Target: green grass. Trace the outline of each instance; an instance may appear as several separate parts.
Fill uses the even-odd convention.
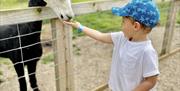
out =
[[[176,19],[178,24],[180,24],[180,10],[177,15],[177,19]]]
[[[91,1],[98,1],[96,0],[72,0],[72,3],[84,2]]]
[[[75,17],[75,21],[76,20],[82,23],[82,24],[87,26],[98,30],[104,32],[108,32],[109,30],[112,31],[116,31],[118,29],[119,31],[121,24],[121,17],[115,16],[114,17],[111,13],[111,11],[106,11],[102,12],[99,12],[88,14],[83,15]]]
[[[42,62],[43,64],[47,64],[53,61],[54,59],[54,57],[52,53],[49,54],[45,57],[42,58]]]
[[[75,19],[76,20],[83,24],[84,25],[90,27],[94,29],[96,29],[102,32],[106,32],[119,31],[121,27],[121,18],[116,16],[112,15],[110,11],[106,11],[104,12],[100,12],[88,14],[83,15],[79,16],[76,16]],[[158,5],[160,13],[160,24],[161,26],[165,26],[165,25],[167,21],[168,10],[170,9],[170,3],[168,2],[164,2],[159,4]],[[180,10],[179,13],[177,15],[177,19],[176,19],[178,24],[180,24]],[[83,34],[78,34],[75,30],[74,33],[76,35],[81,35]]]
[[[158,5],[158,6],[160,10],[160,16],[161,14],[160,19],[160,23],[162,26],[166,26],[165,25],[167,21],[167,17],[169,12],[170,7],[170,3],[168,2],[164,2]],[[180,11],[178,11],[176,18],[176,23],[179,24],[180,24]]]
[[[158,5],[160,13],[160,25],[163,26],[166,24],[167,20],[168,12],[170,8],[170,3],[168,2],[162,2],[162,3]]]
[[[3,72],[0,70],[0,84],[3,82],[2,79]]]
[[[2,71],[0,71],[0,76],[3,75]]]
[[[15,9],[27,7],[28,4],[27,3],[28,0],[0,0],[0,10],[7,9]]]

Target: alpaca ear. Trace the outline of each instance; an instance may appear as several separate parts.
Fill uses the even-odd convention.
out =
[[[48,4],[43,0],[41,3],[42,6],[46,6]]]

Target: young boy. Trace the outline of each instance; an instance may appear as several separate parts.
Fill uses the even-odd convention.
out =
[[[113,33],[102,33],[93,29],[84,26],[77,22],[70,22],[64,21],[64,23],[72,26],[83,32],[87,35],[97,40],[101,41],[105,43],[109,43],[114,45],[113,52],[112,60],[111,71],[109,79],[109,88],[113,91],[155,91],[155,85],[157,81],[157,78],[159,74],[158,65],[158,56],[155,50],[152,45],[151,40],[148,39],[148,33],[158,24],[159,20],[159,12],[155,4],[152,0],[133,0],[123,7],[119,8],[120,7],[116,7],[112,8],[112,13],[116,15],[124,17],[123,18],[122,27],[122,31]]]

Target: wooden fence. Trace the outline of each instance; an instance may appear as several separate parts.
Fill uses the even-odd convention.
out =
[[[53,42],[53,47],[57,52],[55,55],[55,63],[57,66],[56,67],[55,65],[56,78],[58,78],[56,81],[56,90],[59,91],[74,91],[74,82],[72,72],[73,74],[72,67],[72,58],[73,60],[72,53],[72,28],[68,26],[63,24],[57,17],[55,13],[50,7],[45,7],[43,8],[39,7],[35,7],[33,8],[28,8],[24,9],[12,10],[0,11],[0,26],[4,25],[8,25],[22,23],[40,20],[50,19],[51,21],[51,28],[53,36],[53,37],[57,39]],[[127,0],[124,0],[120,1],[107,1],[89,2],[74,4],[72,4],[72,8],[75,14],[76,15],[80,15],[95,12],[100,11],[109,10],[112,8],[110,7],[122,6],[122,5],[127,3]],[[173,6],[174,8],[172,9],[170,14],[176,14],[176,12],[175,8],[177,8],[179,1],[180,0],[175,0]],[[98,91],[102,91],[102,90],[107,88],[107,84],[103,84],[103,85],[93,90]],[[167,38],[170,41],[171,41],[172,34],[171,34],[167,36],[169,37],[163,38],[165,39],[163,43],[166,42]],[[169,20],[167,21],[171,22],[170,24],[175,23],[174,18],[169,18]],[[169,29],[173,29],[174,25],[170,25],[171,28]],[[57,65],[61,64],[62,68]],[[168,42],[169,43],[165,43],[170,45],[171,42]],[[166,31],[167,34],[171,33],[167,31]],[[162,54],[166,54],[167,53],[166,51]],[[162,47],[166,49],[169,47]],[[63,79],[60,78],[64,77],[63,78]]]
[[[74,82],[72,72],[73,74],[72,67],[72,41],[72,28],[69,26],[63,24],[58,18],[56,14],[57,13],[52,10],[53,7],[32,7],[34,8],[18,9],[14,10],[10,10],[0,11],[0,26],[7,25],[23,23],[40,20],[50,19],[51,20],[51,24],[52,36],[57,39],[53,42],[53,47],[56,52],[57,50],[57,53],[55,55],[55,72],[57,80],[56,81],[56,90],[59,91],[74,91]],[[73,12],[74,10],[75,15],[79,15],[89,13],[100,11],[108,10],[111,9],[112,6],[119,6],[126,3],[128,1],[101,1],[97,2],[90,2],[74,4],[72,6]],[[59,66],[60,64],[61,66],[61,67]]]
[[[160,56],[161,55],[163,55],[170,52],[171,45],[172,43],[171,44],[172,40],[172,39],[174,32],[174,28],[176,23],[176,19],[177,13],[179,9],[180,4],[180,0],[172,0],[171,2],[171,6],[169,10],[170,13],[167,14],[169,14],[167,18],[169,18],[166,20],[168,20],[166,24],[166,27],[164,35],[162,48]]]

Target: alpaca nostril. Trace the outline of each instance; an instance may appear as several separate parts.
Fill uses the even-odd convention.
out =
[[[68,19],[71,20],[72,18],[72,17],[67,15]]]
[[[62,14],[60,14],[61,19],[63,19],[64,18]]]

